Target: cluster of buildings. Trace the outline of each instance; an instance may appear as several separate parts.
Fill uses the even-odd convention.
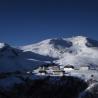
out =
[[[77,70],[83,71],[92,70],[96,70],[96,68],[89,66],[81,66],[78,68],[71,65],[61,66],[60,66],[56,64],[45,64],[47,65],[43,65],[34,70],[33,69],[33,73],[37,75],[41,75],[54,76],[62,76],[66,74],[66,75],[70,75],[70,72]]]

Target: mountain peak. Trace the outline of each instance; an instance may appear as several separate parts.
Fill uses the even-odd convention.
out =
[[[0,48],[4,48],[6,46],[10,46],[8,44],[4,43],[0,43]]]
[[[79,39],[84,38],[88,38],[84,36],[75,36],[71,38],[81,38]]]
[[[87,42],[87,37],[81,36],[77,36],[75,37],[69,38],[69,42],[70,40],[73,44],[74,45],[80,45],[78,46],[85,45]]]

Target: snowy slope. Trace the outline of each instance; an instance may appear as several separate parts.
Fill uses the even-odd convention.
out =
[[[50,57],[55,58],[54,62],[60,64],[60,65],[64,65],[69,64],[78,66],[80,65],[82,66],[91,64],[92,65],[98,65],[98,42],[94,40],[90,39],[86,37],[80,36],[75,36],[77,37],[67,38],[63,38],[57,39],[57,38],[45,40],[41,42],[34,44],[21,47],[21,49],[25,52],[29,51],[31,52],[45,56],[49,56]]]
[[[4,43],[0,43],[0,73],[3,72],[7,72],[22,71],[31,70],[35,67],[38,67],[36,66],[42,64],[46,63],[42,60],[47,60],[48,58],[50,59],[49,57],[43,56],[40,55],[35,53],[29,52],[23,52],[22,50],[14,48],[9,45]]]

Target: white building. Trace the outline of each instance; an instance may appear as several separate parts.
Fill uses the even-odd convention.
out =
[[[63,76],[64,75],[64,71],[58,70],[54,70],[52,75],[53,75],[57,76],[55,75],[59,76]]]
[[[84,71],[89,70],[89,66],[82,66],[81,65],[80,70],[86,70]]]
[[[73,70],[74,70],[74,66],[70,65],[68,65],[64,66],[64,69],[62,69],[66,72],[69,72]]]

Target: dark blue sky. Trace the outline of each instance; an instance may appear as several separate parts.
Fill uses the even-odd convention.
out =
[[[98,0],[0,0],[0,42],[5,42],[16,46],[20,45],[24,45],[34,43],[48,38],[59,37],[69,37],[73,36],[80,35],[86,36],[95,39],[97,39],[98,33]]]

